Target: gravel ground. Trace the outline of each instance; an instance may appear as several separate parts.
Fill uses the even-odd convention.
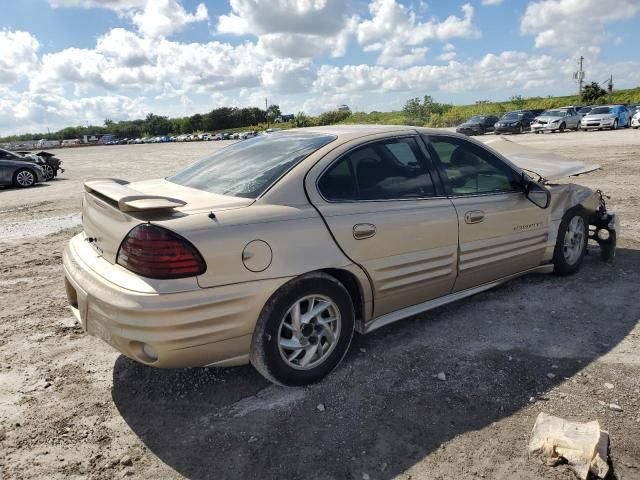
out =
[[[279,388],[266,383],[250,366],[228,369],[156,370],[131,362],[100,341],[81,332],[67,309],[60,258],[66,241],[77,231],[83,181],[89,177],[116,177],[134,180],[165,175],[220,146],[221,142],[78,148],[58,151],[67,170],[59,180],[27,190],[0,189],[0,478],[153,478],[474,479],[572,479],[565,466],[550,468],[527,456],[526,444],[537,414],[542,411],[577,421],[598,420],[611,436],[611,452],[616,475],[622,479],[640,479],[640,307],[637,302],[640,285],[640,131],[622,131],[511,136],[515,141],[601,165],[603,169],[580,177],[576,182],[601,189],[611,195],[610,204],[621,216],[622,229],[616,264],[601,263],[595,249],[577,275],[566,278],[543,275],[519,279],[493,290],[354,339],[354,343],[342,366],[324,381],[307,388]],[[621,412],[610,410],[611,402],[623,407]]]

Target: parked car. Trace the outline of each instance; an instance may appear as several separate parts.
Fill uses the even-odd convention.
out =
[[[572,108],[560,108],[554,109],[546,110],[540,115],[535,118],[531,125],[531,129],[537,134],[546,131],[555,131],[564,132],[566,128],[577,130],[580,128],[580,121],[582,117]]]
[[[18,151],[14,152],[0,148],[0,159],[14,160],[23,162],[34,163],[40,166],[44,173],[44,180],[47,181],[53,180],[60,173],[65,171],[61,166],[63,162],[54,156],[51,152],[41,151],[37,153],[33,153],[28,151]]]
[[[596,106],[586,106],[584,107],[583,107],[578,110],[578,114],[582,116],[580,117],[583,117],[589,113],[592,109],[598,107]]]
[[[456,132],[468,135],[479,135],[494,131],[494,125],[499,120],[498,117],[490,115],[474,115],[456,128]]]
[[[604,128],[615,130],[620,127],[625,127],[630,125],[630,119],[626,107],[619,105],[612,106],[601,106],[593,108],[589,113],[582,118],[581,123],[581,128],[584,130],[596,129],[600,130]]]
[[[5,186],[10,185],[20,188],[26,188],[45,181],[45,175],[40,165],[10,158],[3,157],[0,151],[0,184]]]
[[[640,126],[640,111],[639,111],[634,114],[634,115],[631,122],[631,127],[635,129],[639,128]]]
[[[524,171],[541,172],[548,178],[591,171],[572,162],[551,162],[543,157],[517,157],[519,165],[472,138],[442,130],[393,126],[356,125],[308,128],[277,132],[233,144],[167,178],[130,183],[123,180],[103,179],[86,182],[82,216],[84,231],[71,239],[63,255],[66,289],[70,305],[83,328],[138,362],[157,367],[231,366],[251,362],[268,380],[285,385],[304,385],[322,378],[341,363],[355,331],[365,334],[390,323],[486,290],[517,276],[535,272],[575,273],[583,263],[588,237],[600,243],[603,258],[610,258],[615,252],[617,217],[607,211],[601,194],[575,184],[548,184],[534,180]]]
[[[495,124],[495,133],[523,133],[527,130],[530,130],[530,126],[534,118],[534,114],[528,110],[522,110],[505,113]]]

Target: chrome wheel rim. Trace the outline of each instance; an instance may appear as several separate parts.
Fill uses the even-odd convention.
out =
[[[17,173],[16,180],[17,182],[20,186],[25,187],[31,186],[34,182],[35,180],[33,175],[30,171],[24,170]]]
[[[46,164],[41,167],[43,168],[45,175],[45,179],[48,181],[54,178],[54,173],[53,169],[50,165]]]
[[[278,349],[283,360],[289,367],[299,370],[309,370],[323,363],[334,350],[341,332],[341,317],[338,307],[330,298],[320,295],[310,295],[297,300],[288,310],[280,322],[278,329]]]
[[[572,265],[576,263],[580,257],[584,248],[585,230],[585,224],[583,218],[580,216],[574,216],[568,224],[564,239],[564,257],[568,264]]]

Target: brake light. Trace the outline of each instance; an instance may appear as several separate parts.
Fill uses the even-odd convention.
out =
[[[192,244],[180,236],[164,228],[149,224],[143,224],[135,227],[129,232],[121,244],[117,256],[116,262],[128,270],[146,277],[160,279],[172,279],[189,277],[199,275],[206,271],[206,265],[201,255]]]

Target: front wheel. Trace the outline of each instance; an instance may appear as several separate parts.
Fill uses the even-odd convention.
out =
[[[321,379],[333,370],[340,362],[348,350],[354,331],[354,310],[350,295],[342,284],[333,277],[323,273],[318,272],[305,275],[290,281],[273,294],[263,308],[257,323],[252,341],[250,359],[255,368],[267,379],[278,384],[288,386],[298,386],[310,384]]]
[[[44,164],[41,166],[44,172],[45,181],[49,181],[53,179],[56,175],[55,171],[51,165],[47,164]]]
[[[564,132],[566,126],[565,123],[562,123],[559,128],[559,132],[562,133]]]
[[[554,253],[553,260],[554,268],[553,273],[557,275],[569,275],[577,272],[580,268],[586,253],[588,237],[588,221],[584,212],[578,208],[573,208],[566,212],[559,227]]]
[[[617,118],[614,122],[613,126],[610,128],[613,130],[617,130],[618,128],[618,122]]]

